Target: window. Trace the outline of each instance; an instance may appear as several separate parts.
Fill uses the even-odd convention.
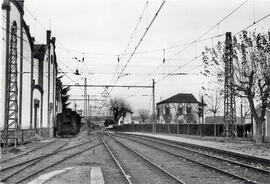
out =
[[[178,106],[177,113],[178,117],[179,115],[183,115],[183,112],[184,110],[182,106],[180,106],[179,108]]]
[[[187,114],[191,114],[192,113],[192,109],[191,105],[188,105],[187,108]]]

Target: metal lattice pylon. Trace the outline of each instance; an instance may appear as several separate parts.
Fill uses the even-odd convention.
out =
[[[235,128],[236,124],[236,111],[235,98],[234,77],[234,73],[233,58],[233,54],[232,39],[231,32],[226,32],[225,49],[224,59],[225,65],[225,74],[224,95],[224,126],[226,134],[226,138],[231,137],[235,138],[237,136]]]
[[[7,84],[6,95],[6,99],[5,126],[5,144],[7,145],[8,144],[9,134],[11,131],[8,130],[14,130],[15,147],[17,143],[18,116],[18,96],[17,75],[17,26],[15,22],[11,27],[10,48],[9,61],[7,67]]]

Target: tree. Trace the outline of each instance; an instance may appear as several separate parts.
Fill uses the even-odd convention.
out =
[[[233,37],[232,45],[233,49],[233,53],[234,77],[234,87],[236,96],[247,99],[249,103],[249,107],[252,115],[256,123],[256,135],[255,139],[256,143],[262,143],[262,126],[265,120],[265,115],[267,104],[269,103],[270,85],[270,33],[265,34],[263,33],[255,33],[257,32],[248,33],[247,31],[243,31],[239,37]],[[215,49],[208,49],[207,47],[203,53],[203,60],[205,67],[204,74],[209,76],[214,75],[216,76],[218,80],[223,80],[224,76],[224,65],[225,45],[219,42]],[[214,72],[210,72],[211,69]]]
[[[114,119],[114,123],[117,124],[117,123],[121,117],[125,117],[127,112],[131,111],[131,107],[130,106],[124,99],[120,98],[116,98],[118,97],[115,98],[110,100],[110,106],[112,107],[110,107],[113,114]]]
[[[149,117],[149,112],[145,109],[139,109],[138,112],[139,116],[141,117],[142,123],[146,123],[145,122]]]
[[[63,76],[62,74],[61,76],[57,77],[56,80],[56,99],[61,102],[62,106],[62,110],[68,109],[67,108],[70,103],[71,102],[68,102],[69,97],[68,93],[70,89],[69,87],[63,87],[61,80]]]
[[[209,108],[207,108],[210,113],[213,113],[213,116],[216,117],[216,114],[220,111],[221,107],[222,103],[223,105],[222,98],[223,92],[215,90],[216,91],[209,92],[205,94],[207,105],[208,103],[207,107]]]

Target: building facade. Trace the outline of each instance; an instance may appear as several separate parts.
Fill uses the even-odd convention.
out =
[[[118,121],[118,125],[120,126],[121,125],[128,124],[132,124],[132,113],[134,112],[129,111],[125,113],[125,116],[121,116],[119,120]]]
[[[1,107],[6,107],[0,109],[0,128],[2,135],[8,130],[35,129],[44,134],[52,136],[55,118],[59,110],[57,107],[59,104],[56,99],[56,88],[57,66],[55,47],[55,38],[51,37],[51,32],[47,30],[47,39],[44,45],[35,45],[35,40],[31,35],[30,30],[24,19],[24,0],[4,0],[2,4],[2,12],[3,16],[2,21],[2,42],[1,46],[2,54],[0,72],[0,103]]]
[[[182,123],[180,124],[191,123],[197,123],[199,122],[198,109],[198,102],[195,97],[191,94],[184,93],[180,93],[158,103],[157,104],[157,113],[158,123],[165,124]]]

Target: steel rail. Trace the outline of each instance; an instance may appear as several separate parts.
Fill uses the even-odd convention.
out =
[[[54,154],[65,151],[76,148],[77,147],[81,146],[85,144],[87,144],[93,141],[94,141],[94,139],[89,141],[88,141],[84,143],[79,144],[68,148],[66,148],[62,150],[56,150],[50,153],[43,155],[37,157],[29,160],[24,161],[20,163],[16,164],[0,169],[0,172],[2,172],[9,169],[22,165],[28,163],[37,159],[39,159],[43,157],[47,157]]]
[[[144,145],[151,147],[164,152],[168,153],[177,157],[179,157],[195,163],[211,169],[227,175],[234,178],[239,179],[247,183],[254,184],[258,184],[258,182],[251,180],[247,178],[242,177],[242,176],[225,171],[213,166],[197,161],[185,156],[179,154],[173,153],[167,150],[162,149],[158,147],[145,143],[141,142],[137,140],[135,141],[137,142]]]
[[[52,141],[46,144],[33,149],[21,154],[15,156],[4,160],[0,161],[0,165],[2,163],[4,163],[11,160],[15,159],[15,158],[23,156],[35,151],[42,148],[47,146],[51,144],[56,142],[56,140],[55,140],[53,141]]]
[[[150,138],[145,138],[134,136],[132,137],[136,137],[136,138],[150,141],[159,143],[165,145],[177,148],[188,151],[194,153],[198,154],[211,158],[217,159],[222,161],[227,162],[241,166],[256,170],[267,174],[270,174],[270,171],[262,168],[257,167],[243,163],[236,161],[228,159],[213,155],[208,155],[210,154],[203,153],[199,151],[193,150],[192,149],[177,145],[169,143],[162,141],[157,140]],[[130,139],[132,139],[129,137],[124,137]]]
[[[16,174],[34,165],[40,161],[48,157],[58,153],[66,151],[72,149],[76,148],[83,145],[88,144],[94,141],[95,139],[88,141],[84,143],[79,144],[62,150],[59,150],[65,146],[66,145],[63,145],[52,152],[48,154],[29,160],[26,161],[18,164],[15,164],[11,166],[1,169],[0,172],[2,172],[9,169],[23,165],[29,162],[34,161],[31,164],[27,165],[24,167],[18,170],[13,173],[12,173],[4,178],[1,178],[0,182],[2,182],[6,181],[10,178],[14,176]]]
[[[127,183],[132,184],[131,179],[130,181],[129,176],[125,171],[114,155],[111,150],[107,144],[100,135],[99,136],[103,143],[110,155],[111,156],[118,167],[123,175]]]
[[[102,144],[103,143],[100,143],[96,144],[88,148],[82,150],[78,152],[65,157],[62,159],[48,166],[46,166],[46,167],[36,171],[36,172],[29,174],[31,175],[26,176],[23,178],[15,182],[14,184],[17,184],[21,183],[26,180],[46,170],[47,169],[52,167],[58,164],[71,158],[83,153],[92,149]]]
[[[2,173],[5,169],[6,170],[10,169],[17,166],[25,165],[24,164],[32,161],[35,161],[28,165],[27,165],[24,167],[5,177],[0,180],[2,182],[6,181],[13,176],[18,173],[33,165],[34,165],[43,159],[49,156],[51,154],[48,154],[48,155],[37,157],[39,158],[35,158],[32,160],[27,160],[26,162],[17,164],[15,165],[10,166],[12,167],[7,167],[1,170]],[[54,149],[53,153],[50,153],[52,154],[63,148],[63,147],[68,144],[66,143],[62,145],[55,150]]]
[[[144,160],[152,166],[153,166],[159,170],[163,173],[170,177],[176,181],[181,184],[185,184],[185,182],[181,180],[168,171],[164,169],[160,166],[156,164],[152,161],[140,153],[135,150],[129,146],[123,143],[114,137],[108,134],[106,134],[110,137],[111,137],[120,144],[130,151],[134,153],[138,156]]]

